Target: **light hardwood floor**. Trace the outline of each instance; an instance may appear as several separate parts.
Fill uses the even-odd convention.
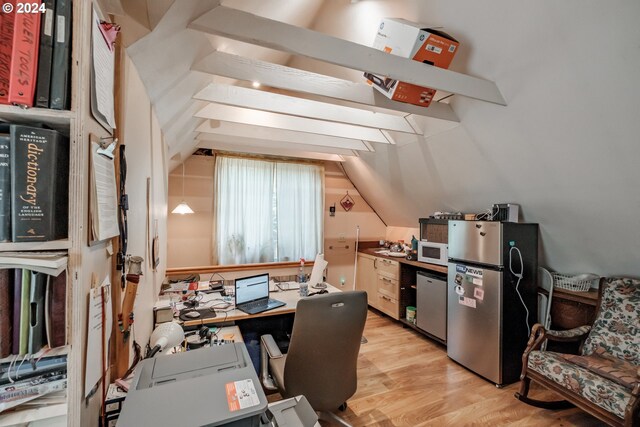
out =
[[[355,426],[480,426],[599,426],[604,424],[578,409],[552,411],[532,407],[515,399],[514,393],[518,388],[518,382],[500,389],[447,358],[445,347],[371,310],[367,319],[364,334],[369,342],[361,346],[358,369],[358,391],[348,402],[347,411],[336,413]],[[554,399],[554,395],[532,384],[531,396]]]

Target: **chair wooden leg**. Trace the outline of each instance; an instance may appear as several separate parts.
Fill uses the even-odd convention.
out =
[[[516,397],[518,397],[518,395],[522,396],[526,398],[528,395],[531,380],[530,378],[525,376],[521,379],[519,392],[516,393]]]
[[[575,405],[565,400],[557,401],[543,401],[535,399],[531,399],[528,395],[531,379],[525,376],[521,381],[519,393],[517,391],[514,395],[517,399],[532,406],[538,407],[546,409],[565,409],[570,408],[575,406]]]

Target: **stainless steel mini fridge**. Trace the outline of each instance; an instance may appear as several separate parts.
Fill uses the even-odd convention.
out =
[[[449,221],[448,303],[447,324],[447,352],[449,357],[464,366],[498,385],[511,383],[518,379],[521,369],[521,359],[529,334],[528,330],[535,322],[537,310],[536,284],[538,225],[489,221]]]
[[[416,317],[416,326],[421,329],[442,341],[446,343],[447,319],[447,282],[433,275],[418,271],[417,276],[416,306],[417,310]]]

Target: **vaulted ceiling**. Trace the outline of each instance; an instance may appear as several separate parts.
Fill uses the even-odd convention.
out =
[[[525,221],[541,223],[542,263],[561,271],[590,271],[600,274],[639,274],[635,253],[640,236],[638,183],[640,86],[637,81],[640,58],[639,4],[632,0],[622,0],[613,7],[597,2],[500,0],[473,2],[461,0],[396,1],[384,0],[294,0],[239,0],[220,3],[212,0],[133,0],[124,4],[125,44],[147,88],[175,166],[200,146],[232,151],[260,152],[341,161],[357,188],[389,225],[416,226],[418,218],[436,211],[480,212],[496,202],[521,203]],[[397,17],[443,27],[462,43],[449,72],[368,50],[382,17]],[[424,108],[389,101],[362,82],[364,69],[441,89],[436,99],[455,93],[452,97]],[[261,82],[261,88],[251,87],[254,80]]]

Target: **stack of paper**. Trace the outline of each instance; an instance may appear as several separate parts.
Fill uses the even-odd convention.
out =
[[[53,276],[58,276],[62,271],[66,269],[68,257],[66,252],[4,252],[0,254],[0,268],[24,268]]]

